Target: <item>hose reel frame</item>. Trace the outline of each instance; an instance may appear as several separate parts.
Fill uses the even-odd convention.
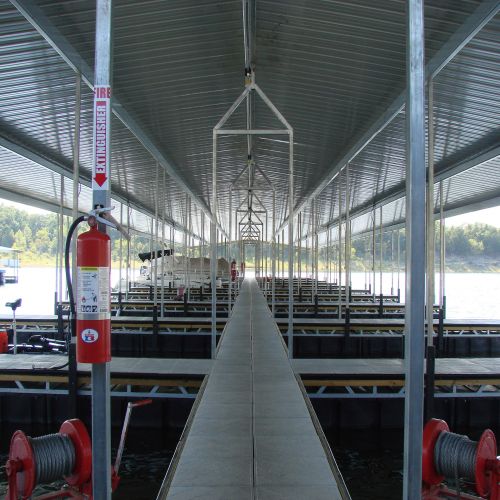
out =
[[[486,429],[482,434],[480,439],[477,443],[475,455],[475,465],[474,470],[475,488],[478,494],[484,498],[488,497],[492,491],[492,475],[496,472],[492,470],[492,466],[497,460],[497,447],[495,435],[490,429]],[[430,486],[434,486],[438,485],[445,479],[445,475],[440,475],[437,471],[434,452],[437,440],[442,432],[451,432],[445,420],[436,419],[432,419],[425,425],[423,436],[422,471],[422,478],[423,482]]]
[[[18,430],[12,435],[6,470],[9,484],[8,499],[29,498],[37,484],[36,457],[29,437],[22,431]],[[75,454],[75,461],[71,475],[64,478],[68,485],[75,488],[80,488],[90,481],[92,468],[92,455],[91,440],[85,425],[78,418],[64,421],[59,430],[59,434],[67,436],[73,445]],[[62,478],[53,478],[54,481]]]

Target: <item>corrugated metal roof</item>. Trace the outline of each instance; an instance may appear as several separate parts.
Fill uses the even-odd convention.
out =
[[[405,0],[367,0],[291,1],[258,0],[256,11],[255,69],[256,81],[294,128],[295,138],[295,204],[305,201],[328,172],[405,87]],[[243,89],[244,56],[241,0],[160,1],[115,0],[114,6],[114,94],[175,167],[179,177],[204,204],[211,205],[212,129]],[[75,74],[42,37],[7,0],[0,0],[0,134],[71,170],[75,81]],[[444,172],[462,159],[499,145],[499,89],[500,19],[498,15],[483,28],[440,73],[435,82],[436,172]],[[155,213],[157,186],[166,186],[159,194],[159,207],[178,224],[186,224],[186,197],[182,187],[161,171],[156,182],[156,160],[118,119],[113,120],[112,186],[117,195],[150,214]],[[350,162],[351,212],[361,214],[375,204],[391,201],[404,193],[405,141],[403,110]],[[94,64],[95,4],[86,0],[35,0],[46,17],[74,47],[91,68]],[[430,60],[481,4],[480,0],[431,0],[425,3],[426,59]],[[288,147],[285,138],[263,137],[254,140],[254,160],[276,187],[277,225],[286,220],[288,200]],[[220,139],[218,152],[219,218],[228,227],[229,186],[246,164],[246,140],[241,137],[225,137]],[[85,86],[82,98],[81,170],[84,178],[91,178],[92,94]],[[318,196],[320,226],[338,218],[337,179]],[[4,151],[0,156],[0,173],[11,188],[20,190],[22,173],[9,162]],[[33,196],[57,199],[44,170],[24,170],[41,182]],[[276,126],[276,120],[258,98],[254,100],[255,125],[262,128]],[[449,194],[465,205],[476,196],[474,187],[451,182]],[[258,197],[271,213],[272,194],[263,178],[257,174]],[[193,230],[201,233],[201,211],[192,204]],[[488,177],[488,196],[498,196],[500,181]],[[245,126],[244,110],[240,110],[231,118],[230,125]],[[245,193],[233,191],[233,210],[245,199]],[[308,232],[309,207],[304,210],[304,233]]]

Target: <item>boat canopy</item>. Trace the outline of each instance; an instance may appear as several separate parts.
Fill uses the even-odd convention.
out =
[[[147,260],[151,260],[154,258],[158,258],[160,257],[173,255],[174,252],[173,249],[165,249],[161,250],[157,250],[152,252],[148,252],[140,253],[138,255],[142,262],[146,261]]]

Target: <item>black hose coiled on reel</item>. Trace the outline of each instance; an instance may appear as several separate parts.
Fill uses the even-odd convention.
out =
[[[76,460],[74,445],[70,438],[66,435],[58,433],[56,434],[51,434],[35,438],[28,438],[32,447],[35,461],[36,480],[36,484],[46,484],[62,478],[71,475],[74,469]]]
[[[462,478],[474,482],[475,477],[477,442],[471,440],[466,436],[457,434],[450,432],[441,432],[437,439],[434,450],[434,462],[438,473],[448,478]]]

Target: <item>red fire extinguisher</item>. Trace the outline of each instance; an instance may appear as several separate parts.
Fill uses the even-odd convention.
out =
[[[236,280],[237,272],[237,267],[236,262],[233,258],[233,260],[231,263],[231,280],[234,282]]]
[[[78,236],[77,241],[77,289],[76,312],[77,361],[81,363],[102,363],[111,361],[111,336],[110,269],[111,256],[110,239],[108,235],[98,230],[97,224],[90,226],[90,230]]]

